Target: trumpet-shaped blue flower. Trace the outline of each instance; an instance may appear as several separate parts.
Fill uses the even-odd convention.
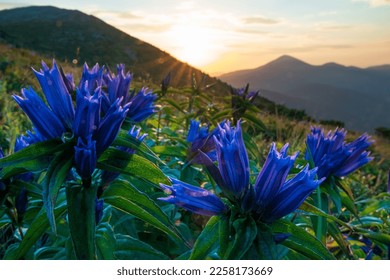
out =
[[[124,97],[115,98],[114,94],[105,111],[102,110],[102,100],[108,97],[102,92],[104,67],[100,68],[97,63],[91,70],[85,63],[79,86],[75,88],[72,76],[59,71],[54,61],[52,69],[42,62],[43,69],[39,72],[33,70],[42,88],[49,106],[31,89],[22,89],[22,97],[14,96],[15,100],[31,120],[34,126],[32,132],[27,132],[26,138],[30,144],[37,142],[60,137],[65,133],[73,134],[77,140],[75,147],[75,160],[76,170],[82,178],[90,177],[95,168],[97,159],[113,142],[129,110],[130,103],[123,103]],[[69,91],[76,89],[76,108],[74,109]]]
[[[118,98],[122,98],[123,102],[127,103],[129,99],[127,99],[131,82],[133,77],[130,73],[125,73],[125,68],[123,64],[121,64],[117,66],[117,74],[116,76],[108,72],[103,77],[105,82],[107,86],[107,93],[109,102],[111,103],[115,102]]]
[[[95,89],[101,86],[102,86],[103,80],[103,75],[104,67],[98,67],[100,66],[96,63],[92,69],[91,70],[85,62],[83,69],[82,76],[79,83],[78,88],[81,89],[85,89],[87,86],[87,91],[90,93],[95,91]]]
[[[96,141],[92,141],[92,135],[89,135],[85,141],[80,137],[78,138],[77,145],[73,148],[75,148],[75,154],[74,161],[77,173],[84,179],[90,178],[92,174],[96,167],[97,161],[96,145]]]
[[[100,101],[101,101],[99,88],[92,96],[87,90],[86,86],[82,91],[76,88],[76,104],[77,108],[73,123],[73,131],[76,137],[80,137],[86,139],[90,135],[95,133],[99,127],[100,117]]]
[[[308,165],[292,178],[286,180],[288,174],[298,154],[289,157],[287,154],[288,145],[286,144],[279,153],[276,149],[275,144],[273,144],[263,167],[254,185],[255,197],[254,210],[259,219],[265,222],[271,222],[288,214],[296,210],[303,202],[319,185],[325,178],[316,181],[317,168],[309,170]]]
[[[115,139],[124,120],[128,111],[128,105],[123,106],[125,107],[120,106],[121,99],[117,99],[117,101],[112,104],[104,117],[101,122],[97,131],[96,130],[95,139],[97,139],[97,153],[100,154],[110,146]]]
[[[38,134],[42,137],[41,141],[54,138],[61,137],[66,130],[65,126],[53,111],[49,109],[43,101],[34,90],[30,88],[31,89],[22,89],[22,97],[18,96],[13,96],[15,100],[18,104],[23,110],[33,123],[34,127]]]
[[[39,72],[33,69],[34,73],[38,80],[48,103],[50,107],[53,112],[61,121],[64,125],[66,129],[71,129],[73,119],[75,114],[71,96],[67,86],[73,82],[62,76],[56,64],[55,60],[53,60],[53,65],[51,70],[43,61],[42,64],[43,68]]]
[[[156,107],[154,103],[158,96],[154,94],[146,88],[142,88],[137,94],[134,90],[129,93],[130,84],[132,80],[133,76],[129,73],[125,73],[125,68],[123,64],[117,65],[117,75],[112,74],[108,72],[103,76],[104,81],[107,86],[108,95],[104,97],[103,102],[103,111],[104,111],[114,102],[119,98],[123,101],[119,104],[124,107],[127,103],[129,109],[127,113],[127,117],[134,122],[140,122],[144,120],[151,115],[156,111]]]
[[[325,137],[323,129],[317,127],[313,127],[310,134],[307,137],[307,142],[306,159],[311,160],[318,169],[318,177],[328,177],[332,175],[339,177],[346,176],[373,159],[366,150],[372,143],[369,136],[367,134],[363,134],[352,142],[345,143],[346,130],[342,129],[336,129],[333,133],[330,130]]]
[[[236,128],[232,128],[229,121],[219,127],[219,131],[214,137],[216,148],[218,167],[224,183],[221,187],[225,192],[230,193],[237,199],[242,198],[249,184],[249,177],[250,173],[249,166],[249,161],[246,149],[244,144],[240,122],[240,120],[237,124]]]
[[[169,196],[160,198],[158,199],[169,203],[174,204],[188,210],[201,215],[210,216],[217,215],[221,214],[227,210],[226,206],[221,199],[209,191],[180,181],[175,179],[171,178],[172,186],[161,184],[160,185]]]
[[[152,91],[148,91],[148,89],[144,87],[136,95],[134,90],[132,91],[128,99],[130,104],[129,109],[127,116],[131,121],[136,122],[140,122],[144,120],[156,112],[156,107],[154,103],[157,98],[157,95],[153,94]]]
[[[250,213],[260,221],[270,223],[296,210],[302,203],[324,179],[316,180],[317,168],[310,170],[308,165],[297,174],[288,179],[286,179],[299,153],[292,156],[287,156],[288,143],[278,152],[273,143],[264,165],[253,186],[250,183],[250,174],[248,157],[242,135],[240,121],[235,128],[231,127],[229,122],[219,127],[219,131],[214,137],[216,148],[218,168],[206,154],[200,152],[201,163],[205,164],[211,175],[231,202],[239,206],[243,212]],[[175,181],[169,189],[174,191],[173,195],[163,200],[183,207],[194,212],[210,211],[210,203],[206,200],[202,203],[199,188]],[[224,211],[211,211],[210,213],[215,215]],[[217,206],[219,204],[213,201]]]
[[[193,163],[201,163],[199,156],[199,150],[206,154],[212,161],[216,161],[215,142],[213,136],[218,132],[218,128],[214,129],[213,131],[209,132],[209,126],[200,126],[200,122],[193,119],[190,120],[190,126],[187,137],[186,141],[192,144],[189,149],[188,160]]]

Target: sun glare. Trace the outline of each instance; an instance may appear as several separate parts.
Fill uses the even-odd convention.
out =
[[[179,25],[172,27],[171,31],[173,34],[172,38],[174,38],[172,43],[175,47],[174,53],[177,58],[194,66],[203,66],[209,63],[217,58],[218,54],[217,45],[216,34],[213,34],[213,30],[208,29],[204,27],[195,25]]]

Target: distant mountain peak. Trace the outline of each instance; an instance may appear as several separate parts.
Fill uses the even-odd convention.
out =
[[[301,66],[310,66],[309,64],[303,61],[289,55],[283,55],[261,67],[272,66],[272,67],[277,66],[289,67],[293,67],[295,68]]]

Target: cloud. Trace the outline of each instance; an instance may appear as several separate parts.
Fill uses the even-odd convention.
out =
[[[243,18],[243,22],[246,24],[275,24],[279,23],[279,21],[274,19],[262,17],[260,16],[256,16],[254,17],[249,17]]]
[[[352,0],[352,2],[366,2],[372,7],[376,7],[390,5],[390,0]]]

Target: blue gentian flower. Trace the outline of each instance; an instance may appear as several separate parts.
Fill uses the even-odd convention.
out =
[[[84,138],[78,137],[77,145],[73,148],[75,149],[75,154],[74,161],[77,173],[84,179],[90,178],[92,174],[96,167],[97,162],[96,141],[92,141],[92,135],[89,135],[84,143]]]
[[[100,91],[98,88],[92,96],[86,87],[81,90],[76,88],[76,108],[77,108],[73,122],[73,131],[76,137],[80,137],[86,139],[90,135],[95,133],[99,127],[100,117],[100,106],[101,104]]]
[[[249,165],[249,161],[243,138],[241,126],[239,121],[235,129],[230,126],[230,122],[226,122],[223,126],[219,126],[219,131],[214,137],[216,148],[218,167],[224,183],[221,187],[225,192],[230,193],[237,199],[242,198],[248,188],[250,172]]]
[[[156,107],[154,103],[157,98],[157,95],[153,94],[152,91],[148,91],[148,88],[143,87],[136,95],[134,90],[131,93],[128,100],[130,104],[129,109],[127,116],[131,121],[136,122],[140,122],[144,120],[156,112]]]
[[[104,67],[99,67],[99,65],[95,64],[93,68],[91,69],[90,70],[86,62],[83,68],[82,76],[79,83],[78,87],[79,89],[83,89],[87,86],[87,91],[91,93],[92,92],[98,87],[102,86],[103,80],[103,75]]]
[[[62,124],[64,124],[66,129],[71,129],[72,121],[74,117],[74,109],[71,96],[67,86],[73,82],[63,77],[58,69],[56,62],[53,59],[53,65],[51,70],[44,62],[42,62],[43,70],[41,68],[40,72],[33,70],[39,82],[48,103],[51,109],[56,116],[61,120]]]
[[[107,97],[102,90],[104,68],[96,64],[91,70],[85,63],[79,86],[75,88],[72,76],[59,71],[54,60],[52,69],[42,62],[43,69],[39,72],[34,70],[35,74],[41,85],[49,106],[31,89],[22,89],[22,97],[14,95],[14,98],[33,123],[33,132],[28,131],[25,137],[30,144],[50,139],[63,137],[64,132],[74,136],[77,141],[75,148],[75,166],[78,173],[82,178],[90,177],[96,166],[96,160],[112,143],[117,135],[129,109],[131,103],[123,103],[124,96],[113,97],[105,111],[102,110],[102,102]],[[76,108],[74,108],[69,91],[76,90]]]
[[[287,156],[288,143],[283,147],[279,153],[276,149],[275,144],[272,144],[271,149],[264,165],[253,187],[256,194],[254,210],[259,219],[265,222],[271,222],[284,216],[296,210],[303,202],[320,184],[325,178],[316,181],[317,168],[309,170],[308,164],[296,175],[286,180],[288,174],[298,154],[291,156]]]
[[[117,75],[115,76],[108,72],[103,77],[105,82],[107,86],[107,93],[110,104],[114,102],[119,98],[123,98],[122,100],[127,103],[128,101],[127,97],[128,97],[129,90],[131,81],[132,81],[133,77],[130,73],[125,73],[125,68],[123,64],[121,64],[117,66]],[[125,104],[120,104],[123,105]]]
[[[206,167],[227,198],[241,208],[242,212],[251,213],[256,219],[266,223],[270,223],[296,210],[303,202],[319,185],[325,178],[316,180],[317,168],[309,170],[308,165],[297,174],[287,179],[289,172],[298,156],[298,152],[292,156],[287,156],[288,143],[278,152],[274,143],[272,145],[266,161],[253,186],[250,182],[250,173],[248,157],[242,135],[240,120],[234,129],[228,122],[219,127],[219,131],[214,137],[216,148],[218,166],[205,154],[200,152],[201,161]],[[196,195],[203,190],[175,180],[173,187],[168,188],[176,192],[165,200],[195,212],[209,211],[211,207],[209,201],[201,202],[200,196]],[[218,211],[210,211],[215,215],[222,212]]]
[[[134,138],[135,138],[141,142],[144,140],[147,135],[146,133],[142,134],[140,134],[141,130],[141,128],[136,128],[138,127],[134,126],[128,131],[128,135]],[[136,151],[134,149],[127,147],[120,147],[118,148],[122,150],[129,154],[135,154]]]
[[[23,110],[33,123],[34,128],[41,137],[41,141],[59,137],[66,131],[66,127],[53,111],[49,109],[43,101],[34,90],[30,88],[31,89],[22,89],[22,97],[14,95],[14,99]]]
[[[125,68],[123,64],[117,65],[117,75],[112,74],[108,71],[103,77],[104,81],[107,86],[107,96],[103,100],[102,108],[104,112],[113,102],[122,97],[120,106],[125,106],[125,104],[129,104],[128,107],[127,117],[133,122],[140,122],[144,120],[151,115],[156,111],[156,107],[154,103],[158,96],[154,94],[146,88],[143,88],[136,94],[135,90],[129,92],[130,84],[132,80],[133,76],[129,73],[125,73]]]
[[[217,160],[216,159],[215,144],[213,137],[217,132],[218,128],[214,129],[213,131],[209,132],[209,126],[200,126],[200,122],[193,119],[191,119],[190,123],[190,127],[186,139],[191,145],[188,152],[188,161],[192,163],[201,163],[199,156],[199,151],[205,152],[209,158],[213,161]]]
[[[249,84],[247,84],[247,86],[243,88],[231,88],[231,107],[233,110],[232,114],[234,122],[235,122],[242,117],[248,108],[248,105],[252,103],[255,99],[259,93],[258,91],[253,91],[249,92]]]
[[[16,139],[14,148],[14,152],[17,152],[27,147],[31,144],[33,143],[34,139],[32,139],[23,135],[17,138]],[[28,182],[32,180],[33,178],[33,173],[31,172],[28,172],[15,176],[19,179]]]
[[[158,198],[160,200],[165,201],[169,203],[174,204],[188,210],[201,215],[210,216],[217,215],[221,214],[227,210],[226,206],[221,199],[209,191],[180,181],[176,179],[170,178],[172,182],[172,186],[161,184],[160,185],[165,191],[170,196],[166,197]]]
[[[366,150],[372,143],[372,142],[367,134],[363,134],[352,142],[348,143],[345,142],[346,131],[343,129],[336,129],[333,133],[330,130],[325,137],[323,129],[316,127],[312,127],[311,132],[307,137],[307,142],[306,159],[313,162],[316,167],[318,167],[318,177],[328,177],[332,175],[338,177],[346,176],[373,159]]]

